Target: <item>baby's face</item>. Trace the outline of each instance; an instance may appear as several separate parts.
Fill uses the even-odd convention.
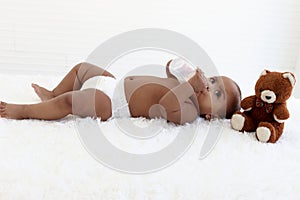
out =
[[[230,109],[237,98],[240,98],[240,93],[238,88],[234,81],[227,77],[221,76],[215,76],[217,77],[212,77],[208,78],[208,82],[209,86],[208,90],[205,90],[198,94],[197,95],[198,103],[199,105],[200,115],[204,116],[213,117],[225,117],[226,115],[226,109]]]

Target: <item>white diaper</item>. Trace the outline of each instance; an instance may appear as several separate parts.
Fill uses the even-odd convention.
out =
[[[127,100],[126,99],[124,88],[124,78],[119,81],[111,77],[107,76],[96,76],[89,79],[84,82],[81,88],[81,90],[92,88],[93,89],[97,89],[103,92],[111,99],[112,105],[112,117],[120,118],[123,117],[127,117],[131,116],[130,113]]]

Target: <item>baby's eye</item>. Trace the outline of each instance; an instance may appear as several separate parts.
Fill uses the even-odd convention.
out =
[[[211,84],[214,84],[215,83],[215,79],[213,78],[208,79],[210,80]]]
[[[215,94],[218,98],[221,96],[221,92],[218,90],[217,91],[216,89]]]

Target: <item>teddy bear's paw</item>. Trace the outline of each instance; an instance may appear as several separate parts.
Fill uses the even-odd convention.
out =
[[[240,131],[243,129],[245,121],[245,118],[240,114],[234,114],[231,119],[231,125],[233,129]]]
[[[259,127],[256,129],[256,133],[257,139],[261,142],[268,142],[270,138],[271,134],[271,132],[269,128],[265,127]]]

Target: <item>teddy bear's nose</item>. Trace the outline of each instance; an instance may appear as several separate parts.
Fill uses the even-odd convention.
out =
[[[266,99],[269,100],[273,97],[270,96],[265,96]]]

